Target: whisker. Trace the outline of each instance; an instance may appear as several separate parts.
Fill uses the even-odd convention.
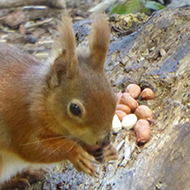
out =
[[[65,136],[61,136],[57,137],[53,137],[45,139],[43,139],[32,142],[21,144],[21,146],[25,146],[39,143],[51,140],[62,139],[60,138],[65,138]]]
[[[70,149],[67,150],[68,153],[74,146],[74,143],[70,148]]]
[[[50,152],[43,157],[38,160],[39,161],[49,156],[57,151],[67,144],[69,142],[64,142],[66,143],[61,144],[61,146],[59,146],[55,149],[52,151],[48,151]],[[72,149],[74,145],[68,150],[68,152]],[[52,145],[52,146],[53,147],[55,144]],[[59,141],[57,144],[60,143]],[[50,148],[50,147],[49,146],[49,148]]]
[[[80,136],[79,138],[76,138],[70,135],[64,136],[65,135],[61,136],[53,137],[44,139],[40,139],[33,142],[31,142],[25,143],[20,145],[23,146],[27,146],[35,144],[42,143],[47,141],[54,140],[58,139],[65,138],[69,140],[75,141],[77,144],[81,146],[85,144],[85,143],[80,140],[84,136],[89,136],[90,138],[89,132],[87,131],[81,135]],[[48,148],[50,150],[46,152],[49,152],[43,157],[37,160],[39,161],[45,159],[47,157],[48,157],[58,151],[64,146],[65,146],[70,142],[64,141],[62,142],[64,143],[60,143],[60,141],[52,143]],[[74,143],[66,152],[69,152],[75,145]],[[58,147],[54,148],[57,144],[61,144]]]

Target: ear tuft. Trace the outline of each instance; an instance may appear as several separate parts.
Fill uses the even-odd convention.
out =
[[[50,88],[53,87],[59,86],[61,83],[62,76],[65,75],[69,78],[72,78],[75,74],[76,71],[78,67],[78,63],[77,56],[75,51],[76,49],[76,45],[75,34],[72,27],[72,21],[70,17],[64,16],[59,27],[60,36],[56,39],[54,46],[54,51],[57,51],[57,53],[55,52],[57,55],[54,60],[54,62],[52,66],[51,76],[48,77],[49,84]]]
[[[103,71],[104,69],[104,65],[107,54],[108,48],[109,48],[110,36],[110,31],[108,22],[108,18],[104,14],[100,14],[95,16],[89,36],[89,45],[91,52],[93,63],[92,63],[94,67],[97,70]]]

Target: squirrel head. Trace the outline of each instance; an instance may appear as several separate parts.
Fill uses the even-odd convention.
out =
[[[106,77],[104,71],[104,65],[109,45],[110,34],[109,29],[108,22],[105,16],[98,16],[93,23],[88,39],[89,43],[87,47],[80,47],[76,48],[75,35],[72,26],[71,18],[65,17],[63,19],[60,28],[59,46],[61,51],[52,64],[51,70],[47,77],[48,88],[50,89],[50,95],[48,100],[48,104],[51,105],[52,112],[57,124],[56,129],[61,135],[63,131],[67,131],[67,134],[73,138],[89,145],[98,145],[103,147],[109,144],[111,135],[112,125],[112,120],[114,115],[116,104],[116,98]]]

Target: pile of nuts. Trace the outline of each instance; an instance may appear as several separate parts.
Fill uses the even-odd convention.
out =
[[[113,133],[117,133],[119,130],[123,128],[127,130],[134,129],[136,136],[137,143],[143,144],[149,141],[150,137],[151,130],[150,129],[150,122],[153,121],[153,113],[151,109],[145,105],[139,105],[139,104],[136,99],[139,98],[142,100],[149,100],[154,98],[154,93],[152,89],[148,88],[145,88],[141,93],[141,87],[136,84],[131,84],[126,87],[124,94],[120,92],[116,95],[118,96],[118,100],[116,109],[112,124],[113,132]]]

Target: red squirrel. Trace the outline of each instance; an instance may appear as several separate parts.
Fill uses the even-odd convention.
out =
[[[76,47],[75,35],[72,26],[71,18],[64,17],[60,26],[60,36],[56,42],[54,60],[50,63],[41,61],[11,45],[0,43],[0,147],[0,175],[1,183],[5,182],[18,173],[29,167],[47,164],[58,163],[65,160],[69,160],[78,171],[82,171],[92,176],[95,175],[96,170],[93,164],[94,156],[89,154],[85,146],[105,148],[110,146],[110,141],[112,129],[112,121],[116,105],[116,98],[106,77],[104,71],[104,63],[106,58],[109,45],[110,32],[107,19],[103,17],[97,19],[93,22],[91,31],[88,37],[88,46],[80,47]]]

